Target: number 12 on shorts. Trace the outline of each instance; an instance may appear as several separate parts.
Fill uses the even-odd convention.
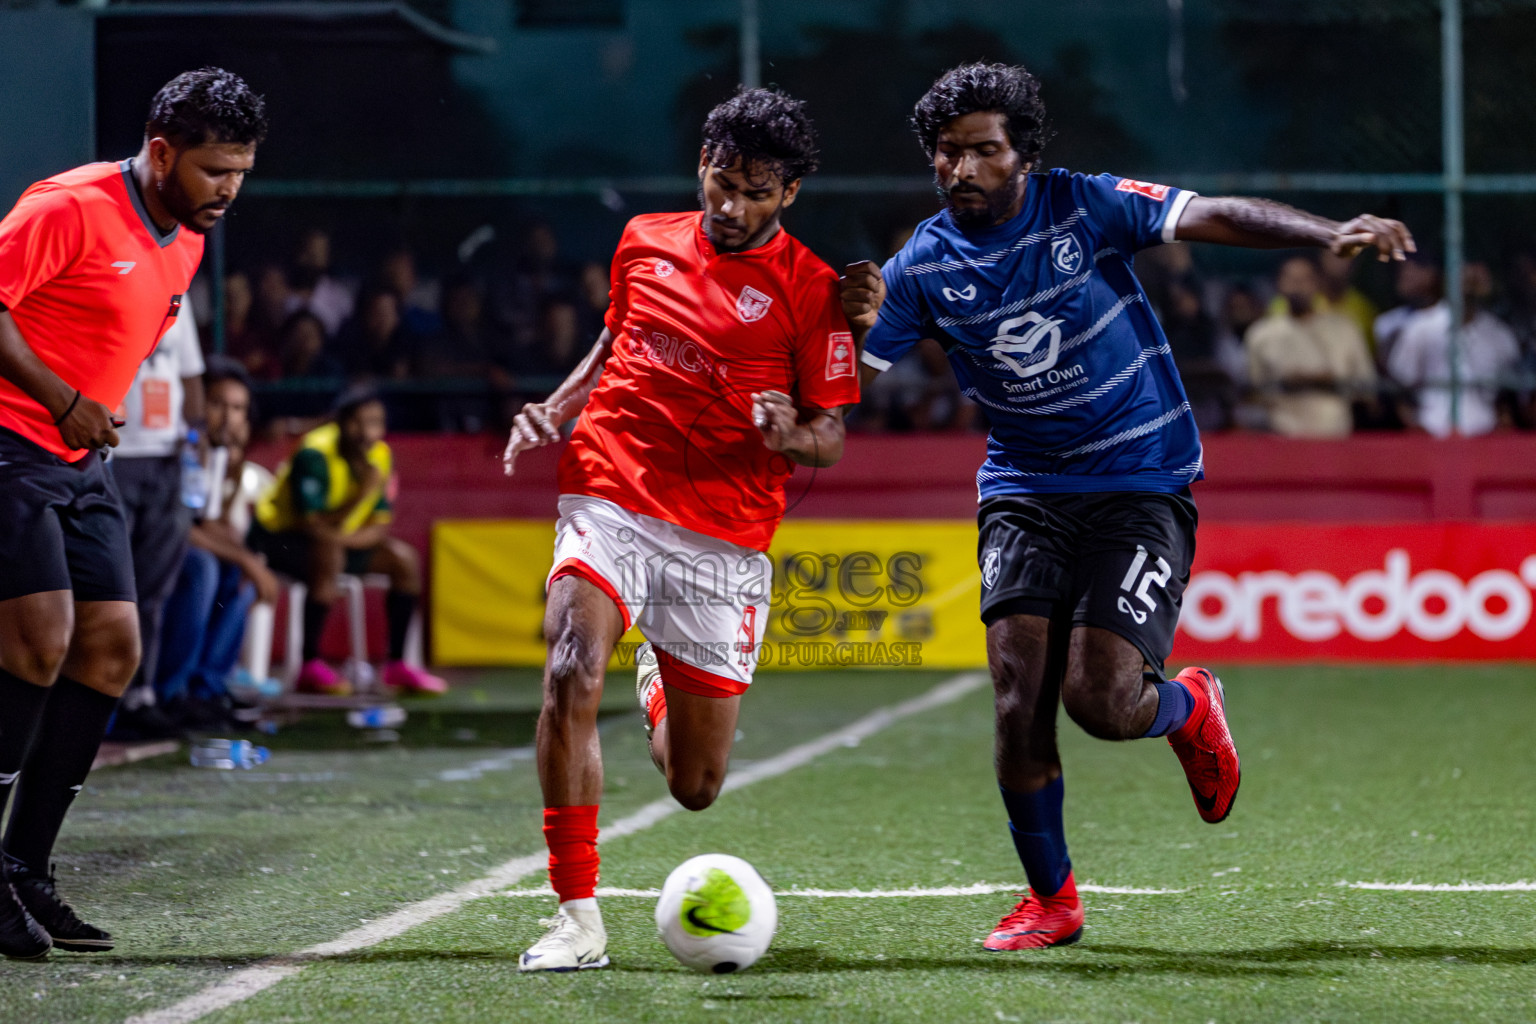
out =
[[[1157,604],[1149,592],[1152,586],[1165,587],[1171,575],[1171,568],[1164,558],[1157,556],[1155,560],[1156,568],[1143,571],[1150,554],[1144,546],[1138,544],[1135,556],[1119,588],[1129,594],[1135,586],[1134,596],[1142,602],[1148,610],[1156,610]],[[1133,606],[1125,595],[1117,600],[1117,609],[1128,614],[1139,624],[1146,621],[1147,613]],[[1141,583],[1136,584],[1139,574]]]

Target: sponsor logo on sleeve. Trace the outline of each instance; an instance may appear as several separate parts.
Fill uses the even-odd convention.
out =
[[[851,332],[830,332],[828,336],[828,358],[826,376],[828,380],[844,377],[851,377],[855,375],[855,348]]]
[[[1170,186],[1131,179],[1121,179],[1116,187],[1116,191],[1129,192],[1136,192],[1156,201],[1161,202],[1165,201]]]
[[[750,323],[758,321],[766,315],[773,299],[750,286],[745,286],[737,298],[736,308],[738,315],[743,322]]]
[[[671,276],[676,270],[675,265],[665,258],[657,261],[654,268],[657,276],[664,278]]]

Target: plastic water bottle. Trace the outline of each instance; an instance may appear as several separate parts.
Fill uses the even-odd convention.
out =
[[[198,740],[192,747],[190,758],[192,766],[227,770],[236,769],[251,769],[267,762],[270,756],[269,750],[243,739],[215,739]]]
[[[385,705],[352,710],[347,713],[346,720],[349,725],[358,729],[393,729],[404,723],[407,717],[406,710],[396,705]]]
[[[181,493],[183,504],[194,511],[199,511],[205,508],[207,501],[208,489],[206,472],[199,458],[197,447],[199,436],[195,429],[189,429],[180,454],[181,470]]]

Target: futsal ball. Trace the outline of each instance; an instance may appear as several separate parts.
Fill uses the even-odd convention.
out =
[[[777,910],[772,890],[755,869],[741,858],[724,854],[702,854],[682,863],[666,878],[656,909],[656,922],[662,941],[683,965],[702,972],[722,974],[745,970],[766,952],[777,927]]]

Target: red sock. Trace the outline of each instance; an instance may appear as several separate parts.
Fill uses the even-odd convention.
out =
[[[653,687],[649,698],[646,713],[653,730],[658,725],[667,717],[667,707],[665,699],[665,690],[664,685],[658,684]]]
[[[548,870],[551,885],[561,902],[594,897],[599,871],[597,805],[545,807],[543,831],[550,852]]]
[[[1053,895],[1046,897],[1040,897],[1040,893],[1035,895],[1043,901],[1072,903],[1078,900],[1078,895],[1073,874],[1070,870],[1065,881],[1059,890]]]

